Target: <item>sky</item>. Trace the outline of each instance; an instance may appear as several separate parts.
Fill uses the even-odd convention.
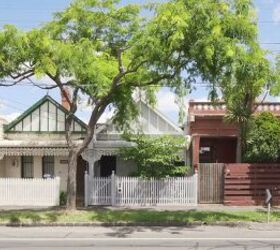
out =
[[[22,29],[27,30],[37,27],[51,20],[53,13],[64,9],[72,0],[0,0],[0,29],[6,24],[13,24]],[[0,116],[5,118],[9,121],[11,121],[33,104],[47,94],[60,101],[60,96],[58,90],[52,90],[48,91],[29,86],[17,86],[13,87],[0,87]],[[262,47],[270,50],[273,55],[280,52],[280,0],[253,0],[256,7],[259,19],[259,40]],[[178,123],[178,108],[175,102],[175,97],[169,90],[165,88],[158,93],[158,99],[157,108],[174,122]],[[186,98],[186,105],[189,99],[200,100],[207,100],[208,90],[204,85],[191,92]],[[78,111],[79,118],[86,120],[89,114],[87,106]],[[144,3],[140,0],[122,0],[122,4],[133,3]],[[106,114],[102,117],[102,122],[110,115]]]

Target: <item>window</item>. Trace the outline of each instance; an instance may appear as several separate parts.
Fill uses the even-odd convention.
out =
[[[33,178],[33,157],[31,156],[22,156],[22,174],[21,172],[22,178]]]
[[[43,167],[42,176],[45,177],[53,177],[54,175],[54,157],[52,156],[44,156],[43,159],[43,165],[42,163]]]

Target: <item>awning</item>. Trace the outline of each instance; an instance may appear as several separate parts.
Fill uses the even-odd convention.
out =
[[[67,156],[68,154],[68,148],[63,148],[45,147],[7,147],[3,148],[0,148],[0,158],[2,158],[5,156]]]
[[[65,140],[39,140],[41,141],[29,139],[31,140],[0,140],[0,159],[1,159],[5,156],[68,156],[68,152],[69,153],[67,144]],[[81,143],[83,141],[79,140],[76,140],[75,143],[77,145]]]

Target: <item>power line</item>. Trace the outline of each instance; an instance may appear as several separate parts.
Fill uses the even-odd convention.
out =
[[[18,107],[11,104],[9,104],[6,102],[4,102],[8,100],[9,99],[0,97],[1,98],[4,100],[3,106],[4,105],[15,110],[19,111],[23,112],[22,113],[26,111],[26,109],[23,109]],[[41,114],[41,116],[36,114],[32,113],[32,117],[34,114],[34,116],[45,119],[50,120],[56,121],[56,119],[49,116],[45,116]],[[63,115],[61,115],[57,113],[57,116],[59,116],[62,118],[57,120],[59,121],[61,121],[65,120],[65,116]],[[12,101],[21,105],[27,106],[29,105],[18,102],[14,100]],[[49,111],[50,114],[56,115],[56,113],[51,112]],[[9,101],[7,102],[11,103],[11,101]]]
[[[280,42],[260,42],[260,44],[267,45],[280,45]]]

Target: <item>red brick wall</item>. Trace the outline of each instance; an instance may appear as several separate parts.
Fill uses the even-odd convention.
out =
[[[190,131],[189,131],[191,135],[197,134],[200,135],[223,136],[237,136],[238,132],[237,126],[232,124],[226,123],[223,119],[223,117],[196,117],[194,122],[190,122]]]

